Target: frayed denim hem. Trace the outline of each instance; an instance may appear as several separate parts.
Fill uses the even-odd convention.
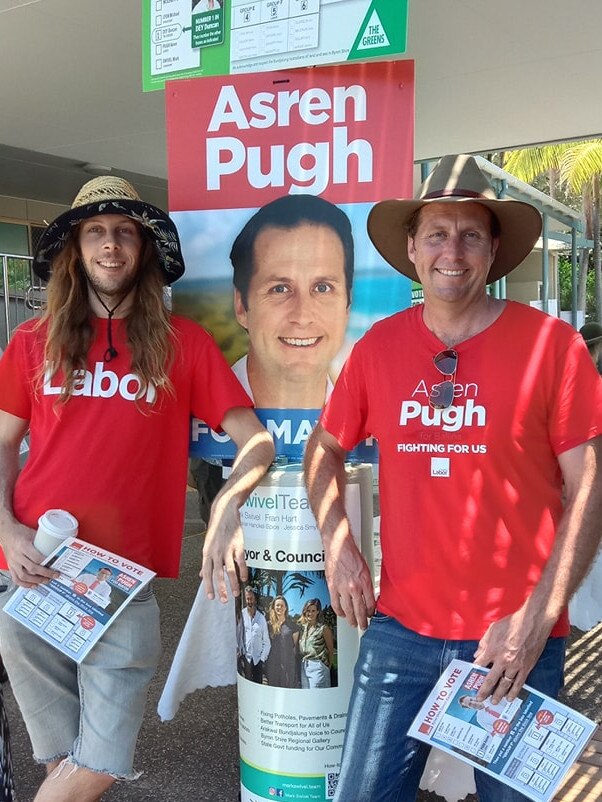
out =
[[[45,758],[40,758],[34,754],[32,755],[34,762],[40,765],[46,765],[53,762],[57,761],[61,761],[65,759],[65,754],[66,753],[62,752],[55,755],[56,756],[52,756]]]
[[[94,773],[103,774],[109,776],[115,780],[124,781],[134,781],[140,778],[143,772],[139,771],[135,771],[127,775],[123,774],[114,773],[108,770],[103,770],[84,765],[80,763],[71,755],[66,756],[59,755],[45,759],[37,758],[34,754],[34,760],[39,764],[48,764],[60,759],[62,760],[53,771],[48,775],[48,779],[59,779],[64,773],[66,779],[79,768],[84,768]]]

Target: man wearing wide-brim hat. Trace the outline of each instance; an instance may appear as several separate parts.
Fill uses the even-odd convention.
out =
[[[526,257],[539,237],[541,222],[537,209],[519,201],[497,199],[484,173],[471,156],[444,156],[415,199],[378,202],[369,215],[368,231],[375,246],[394,268],[423,285],[424,303],[377,323],[354,347],[306,449],[306,471],[310,500],[323,536],[329,588],[334,611],[364,628],[350,706],[337,795],[338,802],[409,802],[414,799],[429,749],[406,733],[444,667],[455,657],[492,668],[475,697],[514,700],[525,682],[553,696],[561,688],[564,642],[569,629],[566,606],[592,560],[599,542],[602,501],[601,460],[602,386],[580,335],[567,324],[529,307],[489,296],[486,285],[510,272]],[[345,453],[368,435],[378,440],[382,560],[380,594],[375,606],[370,571],[354,543],[342,498]],[[476,773],[480,802],[507,802],[526,798],[481,772]]]
[[[224,567],[234,587],[237,566],[245,573],[238,509],[270,464],[274,453],[272,440],[255,416],[251,403],[209,334],[193,322],[171,314],[164,304],[164,287],[182,276],[184,267],[177,230],[165,212],[141,200],[132,185],[118,177],[99,177],[84,185],[70,209],[58,217],[42,235],[33,263],[36,274],[47,282],[47,306],[40,317],[17,328],[0,362],[0,545],[0,569],[9,572],[15,587],[35,588],[57,576],[33,544],[38,517],[50,508],[65,509],[78,519],[80,538],[91,543],[98,560],[108,550],[166,577],[176,577],[179,569],[191,414],[230,435],[240,449],[231,477],[216,499],[206,538],[202,573],[210,592],[225,593]],[[116,779],[135,779],[134,750],[143,715],[147,689],[160,657],[159,617],[152,588],[143,588],[106,631],[80,665],[9,617],[0,614],[0,645],[14,692],[31,738],[35,757],[47,766],[48,776],[36,795],[37,802],[91,802],[99,799]],[[18,446],[27,429],[30,433],[30,454],[22,471],[18,473]],[[87,632],[76,626],[62,645],[75,651]],[[123,590],[129,588],[116,577],[109,580]],[[0,598],[2,604],[11,596],[11,589]]]

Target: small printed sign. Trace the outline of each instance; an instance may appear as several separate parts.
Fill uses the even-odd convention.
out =
[[[224,43],[224,12],[223,8],[218,7],[214,10],[192,15],[191,47],[194,49]]]

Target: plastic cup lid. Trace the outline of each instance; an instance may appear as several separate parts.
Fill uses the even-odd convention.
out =
[[[39,519],[38,523],[51,534],[65,537],[77,531],[78,525],[77,519],[67,511],[59,509],[52,509],[45,512]]]

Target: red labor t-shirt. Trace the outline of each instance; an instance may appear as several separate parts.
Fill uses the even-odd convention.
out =
[[[118,356],[107,364],[102,359],[107,346],[107,319],[95,319],[96,335],[88,356],[88,371],[77,380],[74,396],[64,405],[56,403],[61,382],[60,373],[36,387],[36,380],[42,365],[46,326],[37,329],[35,320],[18,327],[0,362],[0,409],[30,422],[30,452],[14,488],[13,507],[17,520],[34,529],[39,516],[48,508],[66,509],[78,519],[80,538],[140,563],[164,576],[178,576],[185,506],[185,492],[191,415],[201,418],[217,431],[228,409],[253,406],[209,333],[190,320],[172,315],[176,356],[169,373],[175,393],[158,392],[156,403],[152,403],[154,387],[136,402],[139,380],[131,370],[124,320],[114,320],[111,327]],[[6,567],[4,556],[0,551],[0,566]]]
[[[421,305],[377,323],[354,347],[321,418],[322,425],[347,451],[369,435],[378,438],[382,560],[381,593],[377,608],[418,633],[444,639],[480,639],[489,625],[519,608],[533,589],[551,550],[561,512],[561,477],[557,455],[602,433],[602,384],[580,335],[565,323],[518,303],[508,302],[500,317],[487,329],[454,347],[459,352],[453,406],[445,410],[432,410],[427,402],[431,386],[444,379],[433,364],[433,356],[446,347],[423,323]],[[552,634],[567,634],[567,615],[562,617]]]

